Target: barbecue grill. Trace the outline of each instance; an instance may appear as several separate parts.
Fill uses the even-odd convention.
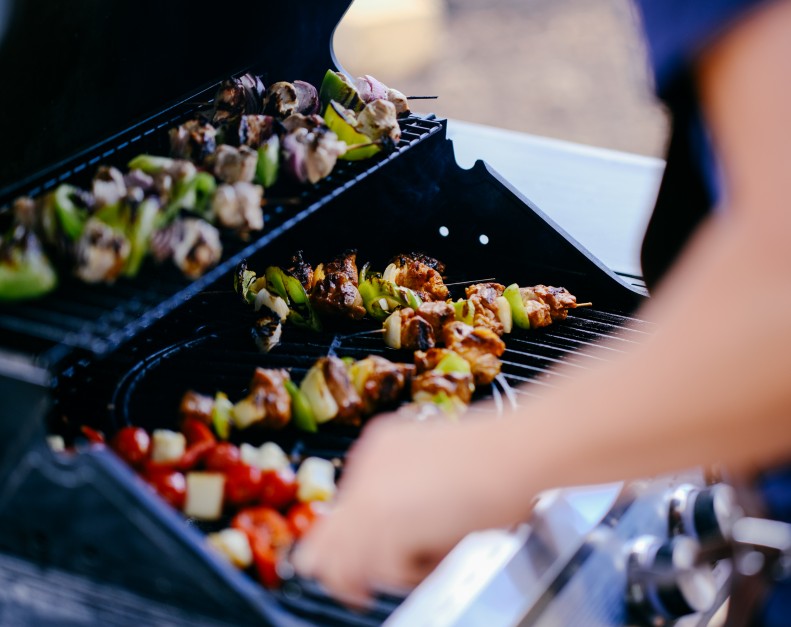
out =
[[[558,384],[557,363],[584,371],[613,351],[645,337],[651,326],[631,315],[646,294],[638,281],[616,276],[482,161],[467,171],[457,166],[444,121],[430,115],[413,115],[401,121],[402,137],[395,152],[368,161],[340,164],[328,178],[315,185],[285,190],[299,202],[267,205],[264,231],[247,242],[226,236],[222,262],[191,284],[173,270],[148,264],[137,279],[123,279],[111,286],[90,286],[66,278],[53,294],[35,301],[0,305],[0,606],[11,608],[10,621],[46,623],[131,622],[170,623],[380,624],[402,600],[381,596],[368,614],[353,613],[333,602],[315,584],[294,579],[278,591],[266,591],[204,549],[199,525],[184,521],[153,495],[111,453],[77,444],[77,455],[62,457],[50,452],[44,437],[48,429],[75,437],[75,424],[86,424],[109,433],[128,423],[151,429],[175,426],[179,399],[186,389],[242,395],[255,366],[289,368],[297,380],[320,355],[398,357],[364,326],[314,333],[286,328],[282,343],[266,356],[256,351],[249,332],[254,315],[239,303],[230,283],[234,268],[245,258],[252,269],[282,262],[300,248],[310,260],[320,260],[347,248],[357,248],[361,259],[383,266],[391,256],[406,250],[423,250],[447,263],[450,281],[495,277],[503,283],[562,285],[595,308],[575,311],[560,325],[508,337],[502,375],[487,393],[502,408]],[[10,27],[0,45],[0,74],[22,92],[34,85],[54,97],[35,99],[27,111],[8,111],[13,101],[4,98],[1,122],[9,153],[19,155],[0,172],[0,207],[22,194],[38,195],[65,181],[85,184],[100,163],[122,165],[138,153],[168,154],[167,130],[196,114],[226,76],[250,69],[268,81],[301,78],[317,84],[332,61],[330,35],[347,7],[347,0],[290,4],[250,3],[236,9],[246,32],[217,32],[205,46],[198,37],[218,8],[207,2],[175,3],[119,2],[99,12],[92,3],[12,3]],[[358,431],[336,428],[309,435],[287,430],[273,437],[294,456],[343,457]],[[592,350],[605,339],[613,340],[604,353]]]

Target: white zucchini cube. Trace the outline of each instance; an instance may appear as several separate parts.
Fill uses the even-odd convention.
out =
[[[218,520],[222,514],[225,477],[222,473],[212,472],[191,472],[186,475],[186,498],[184,513],[188,516],[203,520]]]
[[[334,496],[336,491],[335,478],[335,467],[330,461],[315,457],[311,457],[304,460],[298,469],[296,477],[298,486],[297,497],[301,502],[320,501],[330,501]]]
[[[252,550],[246,534],[238,529],[228,528],[219,532],[209,534],[207,537],[209,544],[232,564],[237,568],[244,569],[250,566],[253,560]]]
[[[151,458],[153,462],[164,463],[176,461],[183,456],[186,449],[186,438],[182,433],[161,429],[153,431],[151,442]]]
[[[241,460],[248,465],[256,467],[262,470],[281,470],[290,466],[290,461],[283,449],[273,442],[268,442],[259,447],[255,447],[247,443],[243,443],[240,448]]]

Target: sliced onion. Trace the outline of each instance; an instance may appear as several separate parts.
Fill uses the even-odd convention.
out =
[[[383,324],[385,333],[384,340],[386,345],[397,350],[401,348],[401,332],[402,322],[400,312],[396,311],[389,316]]]
[[[510,304],[506,298],[501,296],[495,300],[498,319],[503,324],[504,333],[511,333],[513,325],[513,318]]]

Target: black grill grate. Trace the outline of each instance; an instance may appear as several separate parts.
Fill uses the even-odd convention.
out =
[[[112,286],[84,284],[74,279],[66,278],[55,292],[41,299],[20,303],[0,303],[0,348],[32,356],[39,365],[54,366],[76,350],[99,356],[106,354],[133,337],[175,308],[230,272],[242,258],[252,255],[287,230],[421,141],[442,130],[443,123],[430,117],[409,117],[400,121],[403,135],[395,152],[362,162],[340,162],[329,177],[312,186],[298,187],[286,185],[272,189],[272,197],[295,197],[300,200],[296,206],[277,204],[266,208],[265,229],[253,242],[243,242],[232,236],[223,236],[223,258],[219,265],[198,280],[190,283],[170,266],[156,267],[150,260],[137,279],[122,279]],[[27,190],[32,195],[43,193],[64,181],[87,185],[98,163],[122,165],[133,156],[145,151],[167,154],[166,130],[195,114],[192,110],[158,122],[146,130],[129,137],[120,137],[116,146],[87,157],[77,164]]]

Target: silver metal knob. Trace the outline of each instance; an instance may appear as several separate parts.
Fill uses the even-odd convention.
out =
[[[695,540],[685,536],[664,540],[654,536],[641,536],[630,545],[627,561],[627,601],[631,612],[638,618],[651,625],[661,625],[686,615],[709,610],[716,602],[717,586],[711,566],[697,564],[699,545]]]
[[[686,535],[696,539],[705,547],[723,544],[730,539],[734,522],[744,514],[737,503],[735,490],[726,484],[718,484],[705,488],[699,488],[689,484],[680,485],[671,495],[669,506],[669,531],[671,535]]]

